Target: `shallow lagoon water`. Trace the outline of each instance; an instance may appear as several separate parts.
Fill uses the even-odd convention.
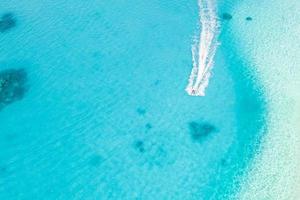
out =
[[[29,2],[10,1],[1,2],[0,14],[8,12],[13,13],[16,20],[16,26],[0,34],[0,69],[21,68],[26,70],[28,82],[28,90],[22,99],[6,106],[0,113],[0,199],[11,199],[224,199],[238,190],[239,185],[237,177],[242,176],[244,167],[250,163],[253,153],[252,149],[257,147],[262,123],[263,104],[260,97],[262,92],[255,86],[247,61],[229,41],[233,40],[226,30],[228,22],[222,22],[224,31],[220,37],[222,45],[217,54],[212,78],[205,98],[190,97],[184,91],[191,67],[191,49],[192,38],[197,29],[198,11],[197,2],[185,1],[92,1],[82,2],[66,1],[58,3],[33,1]],[[220,5],[220,14],[224,11],[229,12],[231,5]]]
[[[289,1],[277,0],[271,3],[266,1],[261,1],[256,5],[249,1],[243,1],[237,5],[234,14],[239,18],[245,14],[245,12],[250,12],[253,18],[251,27],[233,21],[232,26],[233,30],[232,34],[238,41],[240,49],[247,52],[248,57],[255,66],[257,73],[265,89],[265,97],[268,102],[267,132],[264,136],[256,158],[244,181],[242,190],[238,196],[239,199],[299,199],[300,195],[300,175],[299,166],[300,151],[299,147],[300,139],[299,135],[300,105],[300,100],[299,91],[300,85],[299,72],[300,60],[298,55],[300,50],[298,45],[300,30],[299,22],[300,18],[299,12],[300,2],[296,0]]]

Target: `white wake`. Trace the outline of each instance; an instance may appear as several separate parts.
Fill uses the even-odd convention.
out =
[[[199,17],[201,29],[199,37],[194,39],[194,43],[192,46],[192,55],[193,67],[189,78],[189,82],[186,90],[189,95],[198,96],[205,96],[205,90],[208,85],[211,74],[211,70],[213,66],[213,61],[216,50],[219,44],[217,40],[219,33],[219,26],[216,9],[216,5],[214,0],[198,0],[199,10]]]

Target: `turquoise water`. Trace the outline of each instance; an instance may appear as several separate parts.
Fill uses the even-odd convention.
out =
[[[226,199],[230,195],[238,191],[238,177],[243,175],[245,166],[249,165],[260,136],[259,131],[262,125],[263,103],[260,90],[255,82],[243,50],[238,49],[237,42],[231,36],[230,21],[222,22],[223,31],[220,37],[222,45],[217,52],[213,75],[205,97],[192,97],[187,95],[185,89],[192,64],[191,55],[192,38],[197,31],[198,17],[197,1],[176,1],[172,0],[137,1],[129,0],[107,1],[74,1],[67,0],[56,4],[49,0],[41,2],[36,0],[30,1],[2,0],[0,14],[11,12],[16,23],[9,29],[0,33],[0,70],[23,69],[26,73],[25,94],[11,103],[4,105],[0,112],[0,199],[188,199]],[[220,13],[234,10],[234,3],[223,3],[218,5]]]

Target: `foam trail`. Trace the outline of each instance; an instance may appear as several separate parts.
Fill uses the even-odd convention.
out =
[[[189,95],[196,96],[205,96],[205,90],[208,85],[212,67],[213,65],[213,60],[218,44],[217,37],[219,33],[219,25],[216,12],[215,4],[214,0],[198,0],[199,10],[200,13],[199,16],[201,28],[199,39],[194,39],[194,43],[192,46],[192,53],[193,67],[189,78],[189,82],[186,90]]]

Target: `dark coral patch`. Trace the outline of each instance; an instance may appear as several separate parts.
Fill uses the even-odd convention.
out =
[[[15,27],[16,25],[16,21],[12,13],[6,13],[2,15],[0,19],[0,32],[3,33]]]
[[[252,17],[246,17],[247,22],[248,21],[252,21]]]
[[[0,72],[0,110],[5,107],[5,106],[23,98],[25,93],[27,89],[26,87],[27,79],[27,74],[25,70],[23,69],[7,69],[9,70],[4,70]]]
[[[145,126],[146,130],[149,130],[153,128],[151,127],[153,127],[151,123],[147,123]]]
[[[217,131],[216,127],[210,124],[211,123],[204,122],[200,123],[193,121],[188,124],[189,126],[191,137],[194,141],[202,141],[204,139],[212,133]]]
[[[223,13],[222,16],[221,16],[223,20],[231,20],[232,19],[232,15],[228,13]]]
[[[145,151],[144,142],[142,140],[138,140],[134,142],[134,148],[140,152],[142,153]]]

